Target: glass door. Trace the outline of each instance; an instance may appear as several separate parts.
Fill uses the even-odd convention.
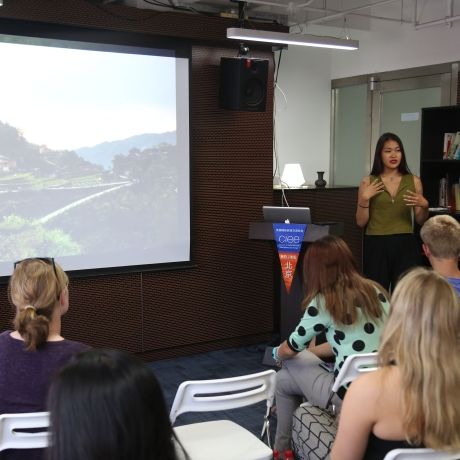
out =
[[[372,92],[372,131],[371,146],[375,146],[380,135],[385,132],[393,132],[401,138],[404,146],[409,167],[414,174],[420,175],[420,149],[421,127],[421,108],[426,107],[437,107],[442,105],[442,81],[446,76],[433,75],[431,76],[385,81],[376,84],[376,88]],[[374,152],[371,148],[370,162],[373,158]]]
[[[376,143],[380,135],[385,132],[393,132],[402,138],[411,171],[417,176],[420,172],[421,108],[455,104],[457,96],[458,62],[439,65],[347,78],[332,81],[332,93],[331,168],[333,185],[357,186],[361,178],[370,172]]]

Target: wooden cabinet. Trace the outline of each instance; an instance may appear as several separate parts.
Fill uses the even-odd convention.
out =
[[[439,188],[441,179],[447,177],[449,181],[449,190],[453,183],[458,183],[460,176],[460,160],[443,160],[443,156],[444,134],[448,132],[455,132],[460,131],[460,105],[450,106],[426,108],[422,109],[420,168],[421,179],[424,189],[424,195],[427,199],[431,207],[439,207]]]

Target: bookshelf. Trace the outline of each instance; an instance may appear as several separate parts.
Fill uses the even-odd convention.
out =
[[[439,207],[439,194],[440,180],[447,177],[450,191],[453,183],[458,183],[460,176],[460,160],[443,160],[444,134],[448,132],[455,132],[460,131],[460,105],[452,106],[422,108],[420,166],[420,173],[425,195],[431,207]]]

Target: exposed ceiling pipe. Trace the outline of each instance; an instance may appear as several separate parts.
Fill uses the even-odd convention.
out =
[[[355,13],[351,13],[348,15],[353,15],[355,16],[362,17],[379,20],[394,22],[401,24],[403,23],[410,24],[414,23],[410,20],[405,20],[401,18],[394,18],[371,15],[370,15]]]
[[[401,0],[382,0],[377,2],[370,4],[357,7],[334,14],[328,15],[308,21],[307,24],[311,24],[316,23],[327,21],[345,16],[354,12],[369,8],[376,6],[383,5],[396,2]]]
[[[437,20],[429,21],[424,23],[420,23],[416,24],[415,28],[416,30],[428,27],[439,25],[448,25],[460,20],[460,15],[456,15],[458,16],[453,16]]]
[[[249,4],[257,4],[261,5],[272,6],[286,9],[287,7],[286,3],[278,3],[265,0],[247,0],[248,5]],[[310,11],[326,13],[333,13],[338,12],[335,10],[327,9],[312,7],[308,6],[310,2],[306,2],[308,3],[302,4],[302,8],[307,10]]]
[[[333,14],[342,14],[342,12],[337,10],[326,9],[308,6],[310,4],[315,0],[310,1],[302,4],[297,5],[297,8],[301,8],[308,11],[326,14],[328,13]],[[357,13],[351,13],[347,12],[346,14],[356,15],[355,16],[368,18],[373,19],[389,21],[394,22],[411,24],[412,21],[403,20],[399,19],[380,16],[369,15]],[[253,4],[269,6],[273,6],[281,8],[286,8],[286,3],[277,3],[269,1],[263,0],[247,0],[247,4]],[[393,1],[398,1],[396,0],[390,0]]]

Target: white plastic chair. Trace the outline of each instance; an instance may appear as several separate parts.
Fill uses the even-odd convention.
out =
[[[194,412],[217,411],[238,408],[254,404],[266,400],[266,412],[263,423],[261,438],[267,435],[268,445],[238,424],[228,420],[222,420],[191,424],[174,427],[175,434],[192,460],[267,460],[272,459],[273,453],[270,445],[269,418],[274,398],[276,372],[272,369],[263,372],[231,378],[182,382],[178,389],[170,413],[171,422],[173,425],[179,415],[186,412]]]
[[[50,424],[48,412],[37,412],[33,413],[0,414],[0,451],[8,449],[22,449],[45,448],[49,446],[49,436],[48,429]],[[38,432],[32,432],[16,431],[19,430],[36,429],[41,427],[45,430]]]
[[[387,453],[383,460],[456,460],[460,459],[460,452],[448,452],[436,451],[431,449],[425,448],[402,448],[400,449],[395,449]]]
[[[346,359],[336,378],[332,387],[331,392],[326,407],[330,406],[334,395],[335,395],[341,386],[351,382],[357,378],[360,375],[364,373],[376,370],[378,365],[378,354],[376,353],[370,353],[349,355]],[[312,404],[308,402],[304,402],[299,407],[304,407]]]
[[[355,380],[360,375],[364,373],[376,370],[378,363],[378,357],[377,353],[367,353],[363,354],[356,354],[348,356],[338,374],[335,380],[332,388],[332,392],[336,393],[340,387]]]

